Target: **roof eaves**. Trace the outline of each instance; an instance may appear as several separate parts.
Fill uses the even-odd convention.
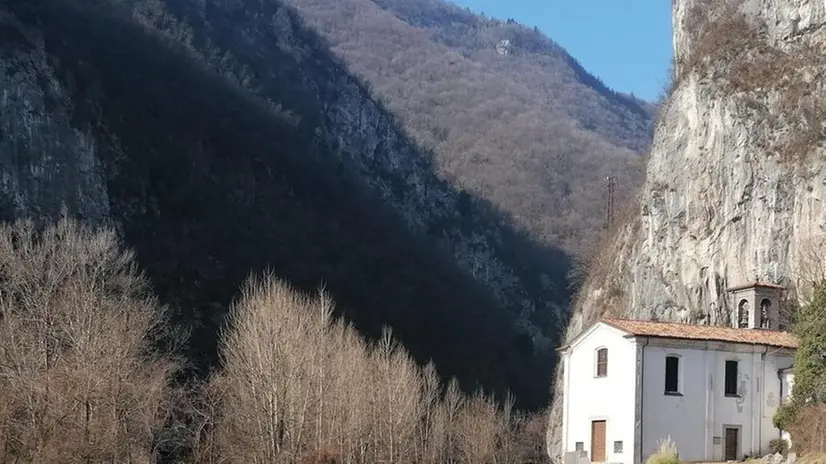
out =
[[[569,342],[561,346],[556,349],[557,352],[561,352],[570,349],[581,340],[585,337],[592,331],[601,323],[623,332],[627,334],[629,331],[610,323],[608,323],[605,319],[601,318],[590,324],[587,328],[583,330],[577,335]]]
[[[625,336],[625,338],[631,338],[640,337],[658,339],[666,339],[700,343],[707,342],[727,343],[745,345],[764,346],[776,348],[796,350],[797,347],[784,344],[769,342],[748,341],[740,340],[730,340],[712,337],[703,338],[683,337],[671,335],[651,334],[630,334]]]
[[[783,286],[775,284],[767,283],[752,282],[744,284],[738,285],[726,289],[727,292],[730,292],[742,290],[754,287],[760,288],[785,289]]]

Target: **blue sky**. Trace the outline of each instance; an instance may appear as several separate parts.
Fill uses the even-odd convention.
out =
[[[650,101],[656,99],[665,82],[672,54],[671,43],[671,2],[664,0],[451,0],[455,3],[500,19],[513,18],[518,22],[532,27],[536,26],[570,53],[591,73],[599,77],[606,85],[619,91],[631,93]]]

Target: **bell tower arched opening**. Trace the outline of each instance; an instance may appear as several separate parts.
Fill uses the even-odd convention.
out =
[[[780,320],[778,312],[780,301],[784,288],[778,285],[753,282],[745,285],[729,288],[731,315],[731,326],[736,328],[755,329],[780,330]]]

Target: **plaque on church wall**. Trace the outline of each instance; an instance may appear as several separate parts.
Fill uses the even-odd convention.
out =
[[[721,437],[719,436],[714,436],[713,439],[713,445],[720,445],[722,441]]]

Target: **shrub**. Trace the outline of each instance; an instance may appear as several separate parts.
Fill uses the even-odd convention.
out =
[[[785,456],[788,452],[789,448],[788,447],[788,443],[785,439],[779,438],[775,438],[770,441],[769,445],[769,449],[772,454],[781,454]]]
[[[665,438],[658,441],[658,451],[647,458],[646,464],[680,464],[679,454],[676,445],[670,437]]]
[[[792,424],[797,413],[796,406],[794,402],[786,402],[778,408],[773,417],[773,425],[780,430],[788,430]]]
[[[801,453],[826,452],[826,369],[824,365],[826,361],[826,339],[823,335],[826,331],[826,281],[816,285],[812,296],[808,303],[801,307],[795,315],[793,331],[799,338],[799,344],[795,356],[794,364],[795,380],[793,395],[790,402],[781,406],[773,419],[774,424],[779,428],[789,431],[793,438],[795,451]]]
[[[795,381],[792,402],[808,404],[810,402],[821,404],[826,403],[826,339],[823,335],[826,331],[826,281],[817,285],[811,300],[798,311],[793,329],[799,340],[799,345],[795,354],[794,367]]]
[[[799,464],[826,464],[826,453],[809,453],[800,457],[797,462]]]

